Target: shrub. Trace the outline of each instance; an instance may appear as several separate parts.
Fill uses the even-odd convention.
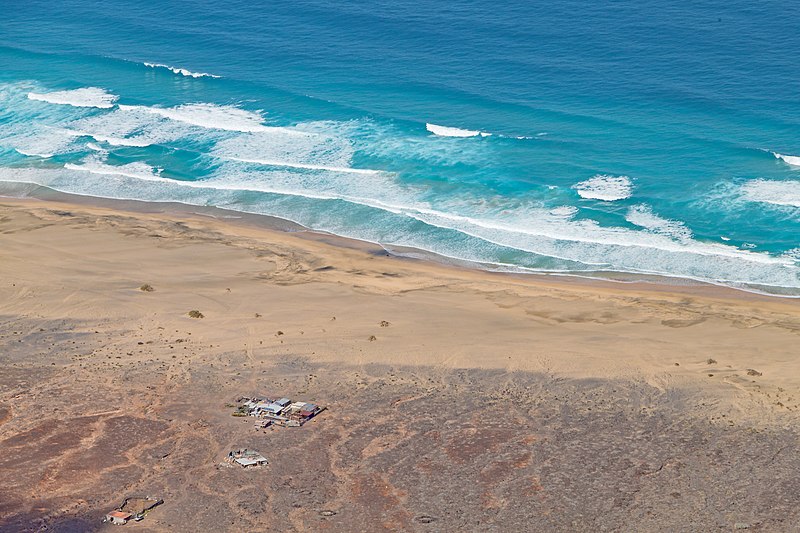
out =
[[[188,316],[192,318],[204,318],[204,316],[200,311],[196,310],[192,310],[188,312]]]

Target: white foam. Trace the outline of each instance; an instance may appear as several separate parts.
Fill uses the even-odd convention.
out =
[[[230,157],[229,160],[270,166],[292,168],[312,170],[318,170],[357,174],[376,174],[382,172],[377,170],[346,167],[341,167],[321,165],[306,163],[297,163],[286,161],[263,159],[251,159]]]
[[[625,199],[631,197],[632,185],[630,178],[626,176],[597,175],[590,179],[576,184],[571,188],[575,189],[580,196],[587,199],[595,199],[605,201],[615,201]]]
[[[788,250],[782,254],[784,258],[785,257],[788,258],[796,262],[800,263],[800,247],[799,247]]]
[[[170,108],[120,105],[119,108],[124,111],[139,111],[156,115],[172,120],[177,121],[204,128],[243,132],[270,132],[274,131],[293,132],[288,128],[280,128],[263,125],[263,117],[258,113],[231,106],[219,105],[208,103],[196,103],[194,104],[185,104]]]
[[[95,157],[88,157],[81,165],[69,163],[64,165],[64,169],[87,172],[94,174],[110,176],[121,176],[136,179],[154,181],[167,180],[160,177],[161,170],[141,162],[136,162],[118,166],[106,164],[102,160]]]
[[[119,96],[109,93],[105,89],[94,87],[88,87],[73,90],[59,91],[47,93],[41,93],[29,92],[27,96],[32,100],[42,101],[54,104],[64,105],[68,105],[76,107],[94,107],[104,109],[113,107]]]
[[[71,138],[65,130],[55,127],[38,127],[34,124],[29,124],[26,131],[18,133],[19,128],[13,128],[10,136],[0,140],[0,144],[6,144],[21,154],[31,157],[51,158],[55,155],[72,152],[75,148]]]
[[[150,112],[144,106],[122,106],[110,112],[81,119],[73,122],[68,125],[73,135],[82,135],[92,137],[99,142],[103,142],[115,146],[125,146],[144,147],[154,144],[162,144],[189,136],[196,138],[202,136],[198,128],[182,122],[178,122]]]
[[[38,153],[18,148],[13,148],[17,152],[28,157],[34,157],[49,158],[55,155],[52,153]]]
[[[98,152],[105,152],[105,150],[96,144],[94,143],[88,142],[85,146],[91,150]]]
[[[349,163],[353,154],[353,149],[348,139],[342,136],[303,131],[304,136],[299,138],[294,135],[287,136],[283,130],[262,133],[253,133],[222,140],[216,144],[212,152],[214,156],[223,159],[269,166],[359,174],[375,174],[381,172],[373,169],[352,168]]]
[[[570,219],[574,217],[578,212],[578,208],[571,206],[566,205],[564,206],[560,206],[552,209],[548,212],[553,216],[560,217],[566,219]]]
[[[199,72],[195,72],[182,68],[170,66],[165,64],[153,63],[144,62],[143,64],[148,67],[153,68],[161,68],[166,69],[176,74],[188,77],[197,78],[205,77],[216,78],[222,77],[217,75],[212,74]]]
[[[683,222],[665,219],[654,214],[649,206],[643,205],[637,205],[630,208],[625,219],[631,223],[652,232],[664,235],[671,238],[681,241],[687,241],[691,239],[692,233]]]
[[[74,135],[85,135],[114,146],[146,147],[155,144],[164,144],[183,138],[197,140],[203,137],[213,139],[239,132],[249,132],[267,135],[275,135],[295,139],[307,135],[289,128],[270,127],[261,124],[263,119],[260,114],[229,106],[220,106],[213,104],[188,104],[171,108],[121,105],[110,113],[89,117],[74,122],[69,125]]]
[[[612,227],[603,227],[593,220],[565,221],[564,212],[551,213],[541,209],[527,208],[503,220],[464,216],[438,210],[408,198],[403,189],[386,183],[378,189],[373,182],[343,192],[340,188],[343,182],[329,182],[321,186],[315,179],[305,183],[261,179],[252,173],[222,176],[201,182],[194,182],[189,186],[266,192],[317,199],[341,200],[411,217],[433,226],[455,230],[491,243],[543,255],[600,267],[614,267],[636,272],[687,276],[685,260],[694,269],[705,267],[708,260],[718,263],[724,281],[737,281],[735,273],[744,264],[763,271],[762,283],[767,284],[785,274],[783,268],[788,265],[787,260],[762,253],[753,253],[717,243],[702,243],[689,238],[682,242],[675,240],[672,235],[655,234]],[[713,279],[707,274],[692,272],[691,276],[700,279]],[[663,268],[671,265],[682,266],[674,271]],[[384,199],[373,198],[376,192],[383,193]],[[417,245],[414,243],[388,243],[377,240],[386,244]],[[681,226],[676,221],[670,221],[670,227]],[[565,211],[573,211],[567,205]]]
[[[434,209],[420,200],[415,193],[382,175],[365,181],[344,179],[342,175],[307,176],[292,172],[257,173],[230,169],[203,181],[190,182],[167,179],[149,165],[111,166],[93,159],[63,171],[101,176],[92,180],[68,174],[30,175],[27,180],[68,192],[110,197],[156,201],[178,201],[199,205],[226,205],[287,218],[310,227],[388,245],[411,246],[466,260],[487,261],[482,249],[493,244],[572,263],[571,270],[583,265],[586,269],[613,270],[685,277],[732,284],[747,283],[788,287],[800,287],[797,264],[792,258],[753,252],[719,243],[697,241],[691,238],[681,241],[661,233],[602,226],[590,219],[571,220],[542,208],[519,204],[510,213],[491,202],[479,203],[481,210],[469,216],[456,213],[471,202],[441,205]],[[430,225],[461,233],[461,238],[446,240],[429,231],[409,230],[402,218],[387,219],[379,214],[360,219],[355,225],[348,225],[340,217],[350,209],[342,206],[323,206],[265,197],[256,204],[240,204],[242,191],[261,191],[283,196],[345,201],[416,219]],[[24,181],[17,178],[0,168],[0,181]],[[463,239],[468,236],[481,240],[466,247]],[[143,182],[158,182],[145,187]]]
[[[800,181],[793,180],[785,181],[758,179],[748,181],[741,186],[740,191],[743,197],[750,201],[785,206],[800,207]]]
[[[97,142],[104,142],[110,145],[115,146],[145,147],[149,146],[153,143],[147,139],[139,138],[130,138],[109,136],[98,133],[94,133],[78,130],[66,129],[70,134],[76,136],[86,136],[94,138]]]
[[[489,136],[492,134],[474,130],[469,130],[452,127],[442,126],[430,123],[426,123],[426,130],[438,136],[453,137],[462,137]]]
[[[786,155],[781,154],[772,152],[775,158],[782,160],[791,166],[800,167],[800,156]]]
[[[602,226],[596,221],[576,217],[575,206],[543,207],[530,200],[488,196],[479,202],[470,191],[453,190],[446,197],[417,184],[402,184],[389,172],[352,167],[356,151],[366,159],[388,157],[399,153],[413,161],[429,163],[434,156],[450,162],[463,153],[474,155],[476,163],[486,156],[480,142],[445,142],[432,137],[405,137],[389,126],[364,121],[300,124],[292,128],[267,127],[261,115],[233,107],[208,104],[190,104],[172,108],[123,106],[67,124],[71,131],[52,129],[53,143],[70,142],[82,150],[100,148],[97,155],[57,170],[31,169],[31,175],[0,169],[0,180],[13,181],[12,174],[65,192],[119,198],[226,206],[284,217],[313,228],[390,245],[412,246],[460,259],[487,262],[504,254],[523,265],[537,264],[530,254],[546,258],[547,268],[616,270],[671,275],[699,279],[787,286],[800,286],[795,258],[742,250],[726,244],[697,241],[683,223],[658,217],[648,206],[635,206],[627,212],[627,220],[641,229]],[[99,143],[139,146],[176,139],[203,140],[202,148],[212,145],[215,174],[204,181],[179,181],[163,177],[160,171],[143,162],[112,166],[103,157],[102,145],[77,141],[76,135],[90,135]],[[626,176],[597,176],[577,186],[597,181],[583,192],[603,199],[629,197],[632,185]],[[607,185],[621,181],[624,194],[610,194]],[[40,153],[56,153],[42,143]],[[22,150],[32,148],[27,142],[16,144]],[[301,198],[335,201],[323,204]],[[370,151],[376,144],[387,151]],[[271,194],[241,194],[251,191]],[[29,102],[31,109],[43,107]],[[87,115],[73,110],[69,114]]]

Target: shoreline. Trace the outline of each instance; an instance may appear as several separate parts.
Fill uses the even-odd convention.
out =
[[[779,300],[800,300],[800,294],[779,294],[697,279],[655,274],[635,274],[619,271],[563,272],[532,271],[516,272],[502,268],[492,269],[491,265],[449,257],[422,249],[385,245],[308,228],[293,221],[270,215],[242,212],[215,206],[198,206],[177,202],[153,202],[131,199],[117,199],[61,192],[41,185],[2,183],[0,187],[0,201],[30,202],[44,202],[116,210],[133,214],[161,214],[165,216],[188,217],[204,217],[235,226],[239,225],[290,234],[304,239],[327,243],[335,247],[359,250],[372,254],[384,253],[398,260],[420,261],[459,271],[475,272],[543,283],[586,285],[599,289],[624,290],[627,286],[633,290],[712,296],[710,297]],[[8,194],[8,190],[16,186],[23,190],[19,196]],[[776,289],[793,290],[786,287],[772,287]]]
[[[302,296],[314,300],[313,286],[334,284],[342,288],[345,301],[355,294],[373,294],[379,298],[421,293],[437,307],[444,305],[464,306],[464,320],[497,320],[483,302],[495,302],[502,309],[524,309],[531,318],[543,317],[551,325],[595,324],[599,335],[607,336],[612,328],[625,336],[656,327],[651,333],[669,337],[669,343],[683,344],[688,341],[670,331],[705,329],[712,339],[720,334],[709,325],[715,321],[743,329],[741,333],[773,323],[791,333],[800,330],[800,301],[712,285],[678,285],[597,280],[578,277],[518,274],[486,271],[467,266],[394,255],[371,243],[304,229],[277,218],[245,214],[225,219],[227,211],[218,208],[112,200],[97,203],[95,197],[77,197],[78,201],[68,201],[61,192],[51,198],[0,198],[0,205],[18,213],[57,220],[66,226],[53,229],[64,238],[85,230],[86,224],[97,224],[107,246],[119,246],[132,234],[136,247],[144,246],[143,257],[155,256],[164,244],[180,248],[194,243],[247,253],[230,264],[219,262],[203,276],[219,270],[217,284],[230,275],[229,269],[260,261],[262,253],[291,258],[289,272],[281,275],[281,284],[308,286],[310,291]],[[572,350],[564,348],[565,353],[593,353],[585,338],[562,339]],[[576,376],[591,377],[597,369],[576,367],[571,363],[566,365]],[[86,251],[99,261],[108,261],[103,248],[88,246]],[[472,355],[463,362],[465,367],[488,366]],[[513,366],[530,370],[538,365],[519,359]],[[192,258],[180,256],[171,260],[189,264]],[[50,270],[51,257],[44,257],[43,269]],[[80,253],[84,243],[76,243],[78,249],[62,253]],[[514,334],[523,340],[526,335],[522,329]],[[462,300],[471,300],[473,314]],[[543,298],[548,302],[543,308],[536,303]],[[156,228],[150,233],[140,234],[145,228]]]
[[[795,301],[712,287],[682,287],[494,273],[390,255],[379,247],[292,228],[270,229],[263,217],[228,218],[219,210],[66,202],[0,198],[0,445],[0,531],[72,530],[91,531],[126,495],[147,493],[165,501],[145,519],[151,531],[176,531],[176,524],[198,524],[206,531],[319,530],[323,525],[334,531],[423,530],[432,520],[441,531],[459,531],[479,523],[509,531],[523,530],[535,521],[553,530],[637,527],[655,530],[706,530],[741,522],[779,527],[797,521],[795,487],[800,458],[792,446],[800,432],[800,305]],[[234,402],[245,396],[308,401],[327,409],[301,428],[255,429],[253,419],[231,416]],[[270,464],[256,472],[220,467],[228,452],[245,448],[264,454]],[[778,509],[772,487],[785,487],[790,502]],[[728,487],[748,487],[734,501]]]

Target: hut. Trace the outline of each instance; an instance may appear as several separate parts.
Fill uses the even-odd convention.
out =
[[[124,525],[127,521],[131,519],[132,515],[131,513],[118,510],[110,512],[106,514],[105,521],[115,525]]]

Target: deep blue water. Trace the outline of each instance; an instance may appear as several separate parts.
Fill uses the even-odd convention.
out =
[[[62,191],[97,196],[208,205],[283,217],[316,229],[393,246],[413,247],[503,270],[656,273],[783,293],[800,291],[800,157],[800,107],[800,6],[791,3],[622,1],[594,3],[562,0],[535,5],[520,1],[381,2],[303,1],[269,3],[192,1],[139,7],[118,1],[0,2],[0,181],[37,183]]]

